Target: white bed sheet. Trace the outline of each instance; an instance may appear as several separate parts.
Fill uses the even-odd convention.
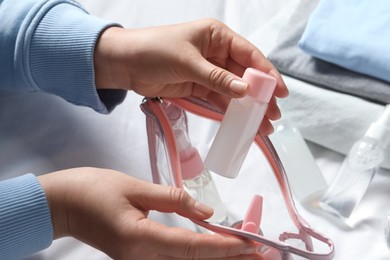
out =
[[[100,115],[87,108],[73,106],[56,97],[42,94],[9,93],[0,96],[0,138],[1,142],[0,159],[0,172],[5,173],[2,178],[12,177],[27,172],[39,174],[65,168],[80,166],[91,166],[111,168],[122,171],[143,179],[150,180],[150,168],[147,160],[148,156],[144,116],[139,109],[142,97],[130,92],[124,103],[109,115]],[[119,22],[127,27],[142,27],[182,22],[209,17],[221,20],[238,32],[251,40],[266,54],[272,49],[279,31],[288,20],[299,0],[249,0],[245,1],[221,0],[163,0],[119,0],[115,1],[97,0],[83,0],[81,1],[92,14]],[[374,179],[371,186],[358,210],[358,215],[363,216],[360,224],[354,229],[345,229],[324,216],[317,209],[304,207],[297,203],[298,208],[305,219],[314,227],[332,238],[336,246],[336,255],[334,259],[390,259],[390,253],[386,246],[383,230],[385,215],[390,206],[390,202],[386,199],[390,194],[390,186],[389,171],[381,170]],[[109,259],[106,255],[72,238],[63,238],[53,242],[53,246],[27,259]],[[340,165],[343,155],[313,143],[309,143],[312,152],[326,180],[330,182]],[[209,144],[216,126],[211,123],[197,123],[198,118],[190,117],[191,130],[194,143],[204,154]],[[194,229],[193,223],[172,214],[151,213],[151,218],[166,224],[181,226]],[[301,94],[305,96],[305,85],[301,82],[285,77],[292,93],[289,103],[283,103],[283,110],[289,115],[290,104]],[[248,173],[256,164],[256,155],[251,151],[247,159]],[[244,186],[249,178],[257,178],[249,174],[238,177],[235,184]],[[228,188],[222,178],[215,178],[222,193],[226,193]],[[361,104],[370,105],[362,100],[356,100]]]

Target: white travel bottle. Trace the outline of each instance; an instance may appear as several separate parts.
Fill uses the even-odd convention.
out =
[[[222,176],[230,178],[235,178],[238,174],[246,156],[258,130],[276,86],[276,79],[267,74],[252,68],[248,68],[245,72],[242,78],[249,84],[247,95],[241,98],[233,99],[230,102],[215,138],[205,160],[205,167],[214,172]]]
[[[214,209],[214,213],[212,217],[206,221],[223,225],[227,225],[228,223],[227,211],[221,199],[212,176],[208,170],[204,168],[203,162],[197,149],[191,144],[188,133],[187,124],[187,120],[184,112],[175,106],[171,106],[169,113],[170,113],[171,123],[176,139],[176,144],[179,151],[182,175],[182,180],[184,188],[193,198],[205,204]],[[172,109],[176,109],[173,112]]]
[[[390,105],[387,105],[381,117],[369,127],[363,138],[356,142],[352,147],[344,161],[337,175],[323,196],[320,201],[320,206],[327,211],[343,220],[351,226],[350,219],[351,215],[361,200],[369,186],[370,183],[384,158],[384,151],[390,140]]]

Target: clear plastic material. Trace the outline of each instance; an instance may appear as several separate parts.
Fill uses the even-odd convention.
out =
[[[270,137],[286,170],[286,173],[294,196],[302,203],[310,203],[314,201],[318,201],[320,197],[327,187],[327,184],[314,159],[305,141],[297,128],[296,128],[290,123],[282,119],[275,127],[275,132]]]
[[[228,218],[226,209],[221,199],[215,184],[209,171],[205,169],[200,175],[194,178],[185,180],[183,178],[183,185],[186,191],[195,199],[213,208],[214,212],[213,216],[206,221],[223,225],[228,225]]]
[[[348,224],[350,224],[348,220],[356,207],[360,202],[369,186],[371,181],[384,158],[384,148],[381,142],[375,139],[368,137],[366,137],[356,143],[355,143],[343,163],[338,174],[321,199],[320,204],[322,208],[342,219]]]
[[[390,249],[390,212],[388,212],[386,216],[385,223],[384,222],[385,228],[384,228],[386,243],[388,248]]]
[[[263,154],[265,161],[253,161],[256,165],[253,172],[244,171],[236,180],[220,179],[226,181],[225,185],[229,185],[229,194],[224,194],[232,217],[237,223],[242,219],[243,229],[233,225],[225,225],[207,221],[192,219],[193,222],[200,226],[199,230],[203,232],[205,229],[222,235],[235,236],[252,241],[259,244],[259,251],[266,260],[286,260],[306,258],[316,260],[330,260],[334,255],[334,246],[332,241],[328,238],[309,226],[307,222],[300,216],[294,205],[284,169],[272,144],[267,137],[256,135],[255,142],[261,150],[252,150],[261,159]],[[149,149],[153,179],[157,183],[166,178],[174,178],[171,182],[175,187],[195,190],[195,196],[201,194],[196,189],[200,186],[202,191],[207,191],[210,186],[213,191],[217,191],[210,184],[208,176],[203,173],[198,177],[194,177],[188,170],[197,160],[197,154],[196,149],[191,149],[192,145],[188,142],[183,142],[188,135],[178,135],[177,129],[188,129],[186,120],[176,121],[183,125],[171,125],[176,114],[167,108],[172,104],[203,117],[221,121],[222,113],[214,107],[200,99],[170,99],[162,101],[158,99],[144,101],[141,107],[147,116],[147,125]],[[156,164],[160,159],[165,161],[171,172],[158,168],[165,164]],[[167,153],[157,153],[161,145],[166,146]],[[167,175],[162,178],[157,178],[159,174]],[[184,153],[182,147],[187,147]],[[249,203],[250,198],[256,198]],[[164,158],[159,158],[160,154]]]
[[[170,104],[164,108],[169,116],[172,129],[176,139],[176,144],[178,148],[182,173],[182,181],[184,189],[195,199],[205,204],[214,209],[214,214],[207,221],[223,225],[228,224],[228,220],[227,211],[222,201],[211,174],[204,166],[198,151],[191,143],[188,133],[187,124],[187,118],[184,111],[175,106]]]
[[[344,220],[346,224],[353,226],[354,224],[350,218],[353,212],[360,202],[369,186],[373,177],[380,166],[384,158],[384,151],[390,140],[390,107],[388,104],[383,113],[377,121],[372,123],[362,139],[356,142],[352,147],[344,161],[336,177],[320,200],[320,206],[330,213]]]

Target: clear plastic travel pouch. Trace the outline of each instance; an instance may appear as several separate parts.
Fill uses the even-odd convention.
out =
[[[221,224],[209,221],[191,220],[198,226],[221,235],[235,236],[254,241],[259,244],[259,252],[268,260],[289,259],[306,259],[325,260],[332,259],[334,255],[334,244],[329,238],[313,229],[299,214],[293,201],[286,174],[282,164],[271,142],[268,137],[257,134],[254,143],[259,147],[259,163],[258,170],[251,172],[239,173],[246,179],[238,185],[235,179],[223,179],[224,183],[230,183],[228,193],[221,194],[228,210],[229,222]],[[175,99],[145,98],[141,106],[142,111],[146,114],[146,120],[149,150],[153,182],[183,188],[182,170],[176,138],[172,124],[172,120],[177,120],[179,115],[182,119],[177,124],[187,130],[188,125],[186,113],[188,112],[208,120],[222,121],[223,113],[214,106],[203,100],[195,98],[179,98]],[[245,171],[245,164],[241,171]],[[249,209],[243,212],[242,208]]]

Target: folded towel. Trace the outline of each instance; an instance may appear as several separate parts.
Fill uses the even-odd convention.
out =
[[[283,118],[295,125],[301,132],[303,137],[307,140],[343,154],[347,153],[355,142],[362,137],[372,123],[377,120],[384,110],[384,106],[363,100],[359,98],[344,94],[316,87],[307,83],[285,76],[284,79],[289,88],[290,96],[280,100],[278,102],[282,112]],[[390,144],[386,150],[382,167],[390,170]]]
[[[344,94],[315,86],[306,82],[284,75],[283,77],[289,89],[289,97],[277,100],[282,112],[282,117],[290,122],[300,130],[302,135],[306,140],[343,154],[347,153],[355,142],[364,135],[370,124],[376,120],[381,114],[384,109],[383,105],[378,104],[350,95]],[[261,27],[251,35],[250,40],[262,50],[264,54],[268,56],[280,38],[285,36],[289,27],[285,27],[293,24],[291,10],[297,10],[296,15],[300,13],[302,8],[315,1],[307,0],[303,0],[297,5],[289,1],[289,8],[285,8],[270,21],[267,26]],[[382,167],[390,169],[390,147],[386,148],[385,157]],[[304,55],[302,51],[297,48],[295,43],[295,47]],[[376,84],[371,86],[376,88]],[[290,59],[294,60],[294,56]]]
[[[313,57],[307,54],[300,49],[297,44],[305,28],[308,19],[318,2],[317,0],[302,0],[287,25],[280,32],[277,45],[267,57],[277,68],[281,73],[303,80],[321,87],[353,95],[381,104],[386,104],[390,102],[390,83],[345,69],[333,64]]]
[[[336,64],[354,71],[369,75],[390,82],[390,55],[388,42],[390,42],[390,1],[378,0],[321,0],[311,16],[300,41],[299,45],[303,50],[311,55]]]

